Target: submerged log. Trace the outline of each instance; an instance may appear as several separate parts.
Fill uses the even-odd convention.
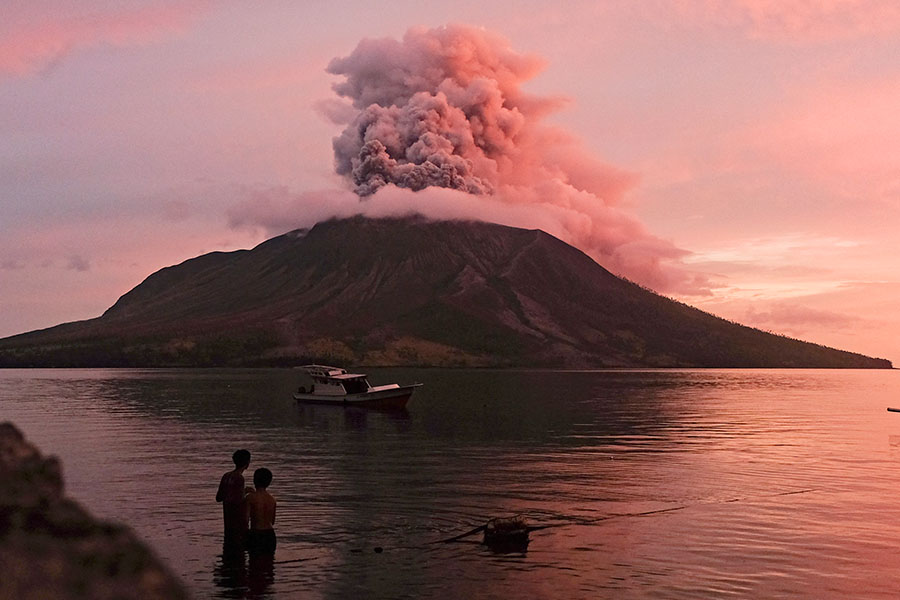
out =
[[[0,564],[3,570],[0,580],[0,598],[14,598],[24,600],[52,598],[62,600],[78,598],[104,599],[180,599],[189,597],[182,585],[135,535],[123,526],[98,521],[76,503],[65,497],[60,464],[55,458],[46,458],[10,423],[0,423],[0,526]]]

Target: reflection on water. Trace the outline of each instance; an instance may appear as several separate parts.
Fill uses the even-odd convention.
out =
[[[275,579],[275,570],[274,559],[273,555],[250,555],[248,559],[247,553],[225,546],[213,571],[213,582],[218,589],[219,597],[226,598],[265,598],[270,596],[270,589]]]
[[[244,598],[508,598],[595,598],[844,597],[893,598],[900,592],[900,513],[894,485],[900,456],[900,414],[887,413],[884,407],[898,404],[900,381],[894,371],[670,371],[524,372],[396,369],[371,372],[373,383],[424,381],[405,413],[297,405],[290,396],[298,381],[291,370],[104,370],[0,371],[0,419],[15,421],[35,444],[63,459],[68,491],[96,514],[130,524],[201,597]],[[253,451],[251,469],[266,466],[275,474],[270,490],[278,500],[278,551],[272,564],[222,552],[220,508],[213,499],[220,474],[230,468],[230,453],[242,446]],[[494,553],[474,535],[449,544],[433,543],[485,524],[489,518],[524,514],[535,527],[527,551]]]

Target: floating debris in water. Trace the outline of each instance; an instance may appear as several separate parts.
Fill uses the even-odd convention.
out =
[[[527,520],[524,516],[519,515],[511,518],[494,518],[488,521],[483,530],[483,543],[494,551],[501,552],[525,552],[529,543],[529,526]]]

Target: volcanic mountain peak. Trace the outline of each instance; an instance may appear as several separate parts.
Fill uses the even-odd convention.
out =
[[[271,239],[250,250],[210,253],[156,272],[117,301],[101,317],[0,340],[0,365],[226,365],[287,364],[316,359],[358,364],[419,364],[467,366],[652,367],[890,367],[890,362],[786,338],[732,323],[663,297],[611,274],[582,252],[545,233],[480,222],[428,221],[420,217],[381,219],[354,218],[328,221]]]

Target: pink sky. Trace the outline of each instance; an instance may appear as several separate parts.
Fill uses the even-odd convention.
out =
[[[205,252],[249,247],[272,235],[336,214],[386,214],[427,201],[423,212],[446,217],[478,215],[517,226],[540,227],[579,245],[606,266],[687,303],[748,325],[900,362],[900,235],[900,9],[894,1],[858,0],[575,1],[552,6],[544,2],[289,2],[180,2],[156,1],[63,3],[36,1],[5,9],[0,38],[0,337],[98,315],[153,271]],[[400,40],[411,27],[434,28],[458,23],[480,28],[539,65],[506,91],[554,101],[534,122],[531,139],[546,142],[557,131],[553,148],[535,150],[543,160],[564,161],[568,180],[583,187],[529,185],[485,200],[448,190],[415,194],[402,189],[379,192],[361,209],[344,179],[335,174],[332,138],[340,134],[348,111],[330,87],[345,78],[325,72],[332,58],[349,56],[363,38]],[[601,244],[612,224],[628,234],[611,249]],[[610,173],[624,176],[608,195],[603,192]],[[650,259],[661,266],[655,276],[646,269]],[[583,156],[581,173],[568,157]]]

